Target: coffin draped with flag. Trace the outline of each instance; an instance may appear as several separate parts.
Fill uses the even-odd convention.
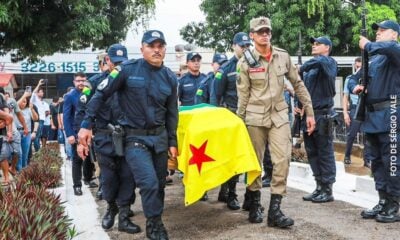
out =
[[[241,173],[245,173],[245,180],[247,184],[252,183],[261,173],[261,169],[255,153],[246,128],[242,120],[225,108],[214,107],[206,104],[202,104],[189,107],[181,107],[179,113],[178,136],[178,147],[180,154],[178,158],[178,169],[184,173],[183,181],[185,188],[185,206],[189,205],[200,199],[206,191],[216,187],[225,182],[233,176]]]

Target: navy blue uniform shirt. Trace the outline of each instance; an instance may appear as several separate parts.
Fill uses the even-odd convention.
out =
[[[214,91],[212,91],[213,95],[211,97],[211,104],[218,106],[225,106],[232,110],[236,112],[238,99],[237,95],[236,82],[238,76],[237,69],[237,64],[238,60],[236,56],[234,56],[223,64],[219,69],[215,75],[214,80]]]
[[[176,132],[178,120],[177,93],[177,80],[175,74],[168,68],[163,66],[159,67],[152,66],[142,58],[141,59],[125,61],[110,73],[109,77],[101,82],[97,88],[94,95],[89,102],[87,106],[87,112],[82,127],[90,129],[97,111],[103,106],[104,102],[113,95],[113,93],[118,92],[118,101],[122,114],[121,118],[118,121],[120,125],[131,128],[138,129],[154,129],[165,125],[168,136],[167,135],[168,147],[177,146]],[[145,143],[157,147],[158,136],[155,136],[154,138]],[[142,140],[146,142],[148,138]],[[167,149],[158,149],[162,151]]]
[[[369,80],[367,88],[366,101],[366,106],[386,101],[394,102],[397,109],[394,113],[391,113],[391,109],[389,107],[380,111],[367,111],[366,117],[362,127],[364,132],[371,133],[380,133],[390,131],[391,115],[395,113],[396,117],[397,127],[400,123],[400,110],[397,104],[400,102],[400,44],[395,41],[387,41],[383,42],[370,42],[365,45],[365,49],[371,56],[369,60]],[[361,76],[362,69],[349,79],[348,87],[352,93]]]
[[[69,92],[69,93],[65,95],[63,109],[63,116],[64,128],[66,135],[67,138],[71,136],[76,136],[79,129],[80,125],[76,125],[75,116],[78,106],[78,104],[81,92],[78,89],[74,88],[74,89]]]
[[[334,105],[334,97],[336,93],[335,88],[335,81],[337,74],[337,62],[333,58],[329,56],[319,55],[309,60],[302,65],[300,69],[300,74],[302,74],[305,85],[310,94],[312,101],[313,109],[321,109],[332,108]]]
[[[178,93],[179,101],[181,102],[181,106],[190,106],[195,104],[195,100],[196,92],[201,82],[201,81],[207,77],[205,74],[201,73],[200,74],[196,76],[189,72],[185,74],[179,79]]]
[[[213,86],[214,73],[213,72],[209,72],[206,77],[207,78],[202,79],[196,92],[195,100],[195,104],[208,103],[210,103],[210,99],[211,93]]]

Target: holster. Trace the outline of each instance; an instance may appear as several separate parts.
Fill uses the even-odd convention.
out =
[[[326,115],[327,116],[325,116],[319,120],[318,125],[318,132],[320,135],[327,136],[331,137],[333,134],[333,130],[335,121],[335,117]]]
[[[115,153],[118,156],[124,156],[124,148],[125,136],[125,132],[123,128],[120,126],[118,125],[114,127],[112,134],[112,139],[114,147]]]
[[[300,114],[296,113],[298,114],[295,114],[294,120],[291,131],[292,133],[292,137],[296,138],[300,138],[301,126],[301,118]]]

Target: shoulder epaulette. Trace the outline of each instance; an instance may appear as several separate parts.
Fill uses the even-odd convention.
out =
[[[274,48],[274,50],[287,53],[287,50],[280,48],[276,47],[272,47]]]

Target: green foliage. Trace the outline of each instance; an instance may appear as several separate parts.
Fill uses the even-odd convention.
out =
[[[4,190],[0,189],[0,201],[2,205],[2,210],[0,214],[0,238],[5,240],[12,239],[67,239],[67,235],[68,229],[71,224],[64,212],[64,207],[62,207],[59,197],[47,191],[44,187],[32,185],[26,185],[22,183],[17,183],[16,188],[12,190]]]
[[[0,200],[2,207],[0,213],[0,239],[8,240],[19,239],[71,239],[77,235],[75,228],[71,228],[71,220],[64,214],[64,208],[61,204],[59,195],[57,196],[47,190],[48,187],[53,187],[59,184],[60,176],[61,159],[59,153],[59,148],[57,143],[53,144],[48,144],[37,153],[32,160],[33,162],[21,172],[17,179],[16,186],[5,189],[0,189]]]
[[[361,0],[353,0],[354,5],[341,0],[249,0],[245,1],[239,0],[224,0],[218,1],[204,0],[201,5],[201,10],[206,14],[206,21],[198,23],[192,22],[181,29],[180,33],[184,40],[202,47],[212,48],[217,51],[230,50],[231,42],[235,33],[240,31],[249,32],[249,20],[255,17],[266,16],[271,18],[273,30],[272,43],[287,50],[293,55],[297,53],[298,47],[298,38],[300,31],[302,35],[303,54],[308,54],[310,50],[309,37],[325,35],[329,36],[333,42],[333,55],[359,55],[358,41],[361,25],[361,13],[360,8]],[[368,25],[384,19],[393,19],[400,14],[400,4],[398,0],[374,0],[372,4],[368,4]],[[370,38],[375,36],[369,28]]]
[[[41,56],[50,55],[58,51],[64,52],[88,47],[99,48],[104,48],[116,42],[120,41],[125,37],[127,30],[131,27],[135,28],[143,24],[146,19],[152,14],[155,7],[155,0],[49,0],[33,1],[11,0],[0,0],[0,54],[4,54],[13,50],[17,49],[20,55],[29,57],[34,60]]]

